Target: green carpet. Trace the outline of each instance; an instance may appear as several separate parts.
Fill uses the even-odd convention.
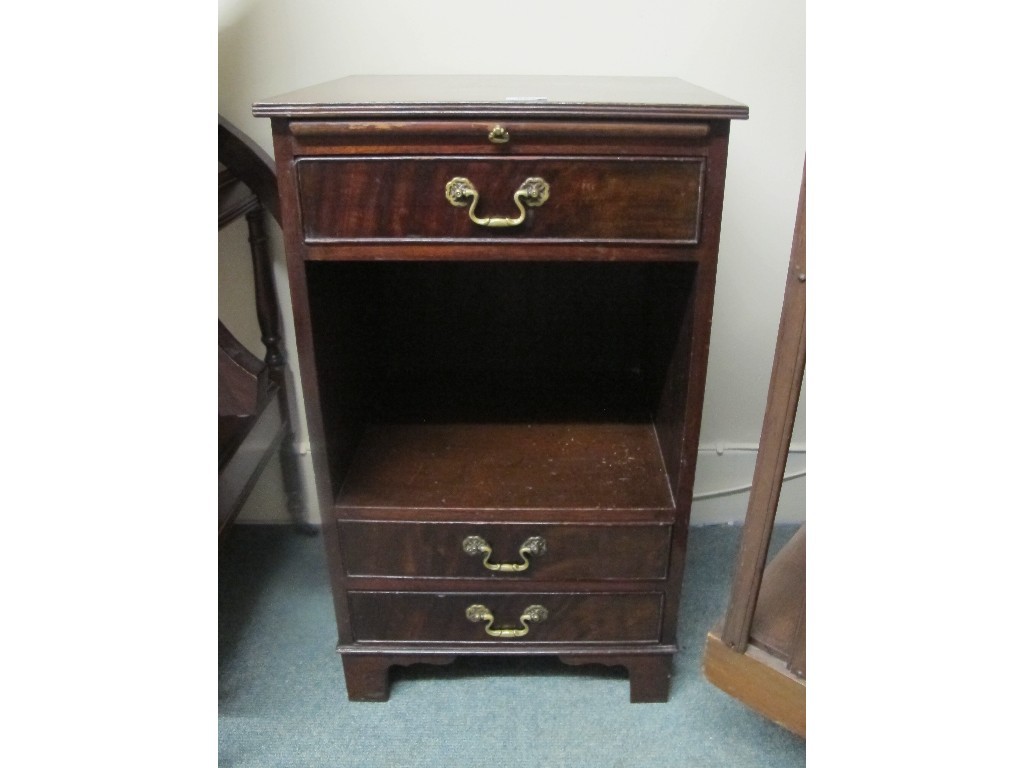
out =
[[[611,667],[566,667],[555,660],[463,659],[448,667],[420,666],[394,669],[389,703],[351,703],[347,700],[340,657],[333,651],[337,640],[321,538],[299,534],[287,526],[236,526],[221,552],[219,580],[219,765],[225,768],[345,767],[380,768],[499,766],[503,768],[620,768],[677,767],[779,768],[805,765],[805,742],[754,713],[705,681],[701,669],[705,633],[725,610],[740,528],[711,525],[691,530],[679,631],[680,652],[675,661],[668,704],[630,704],[626,673]],[[777,529],[773,550],[796,530],[789,526]]]

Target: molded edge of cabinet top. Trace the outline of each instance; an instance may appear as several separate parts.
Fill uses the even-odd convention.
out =
[[[472,76],[376,76],[358,75],[316,85],[255,103],[252,111],[256,117],[294,117],[339,118],[400,115],[407,116],[535,115],[539,117],[576,115],[666,119],[747,119],[749,109],[744,105],[677,78],[667,77],[499,76],[490,75]]]

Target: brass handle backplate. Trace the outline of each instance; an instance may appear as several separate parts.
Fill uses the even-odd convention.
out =
[[[483,565],[489,570],[499,572],[521,572],[527,570],[530,565],[529,556],[537,556],[545,554],[547,549],[545,540],[539,536],[528,537],[519,548],[521,563],[490,563],[490,556],[493,550],[484,538],[475,535],[466,537],[463,541],[462,546],[464,552],[470,555],[484,554]]]
[[[547,619],[548,615],[547,609],[540,605],[532,605],[526,608],[519,618],[521,628],[493,629],[494,616],[487,607],[481,604],[473,604],[466,609],[466,618],[472,622],[486,621],[485,631],[489,636],[499,638],[518,638],[527,635],[529,631],[528,622],[539,623]]]
[[[519,215],[515,218],[503,217],[489,217],[483,218],[476,216],[476,209],[480,195],[470,180],[464,177],[456,177],[448,181],[445,188],[445,196],[453,206],[462,207],[469,205],[469,218],[475,224],[488,227],[509,227],[521,225],[526,219],[526,207],[540,207],[550,196],[550,186],[542,177],[528,177],[513,194],[513,200],[519,211]]]

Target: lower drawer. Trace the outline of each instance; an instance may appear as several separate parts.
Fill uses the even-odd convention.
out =
[[[549,642],[580,643],[622,642],[653,643],[659,641],[663,598],[662,593],[441,593],[350,592],[348,596],[351,610],[353,632],[356,641],[479,642],[507,642],[516,643]]]
[[[426,523],[367,521],[339,521],[338,530],[346,573],[351,576],[479,578],[484,577],[589,580],[636,580],[665,578],[668,566],[672,525],[668,524]]]

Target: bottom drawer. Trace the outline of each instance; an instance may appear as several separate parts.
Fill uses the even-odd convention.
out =
[[[348,596],[351,609],[353,633],[356,641],[483,642],[567,642],[659,642],[663,599],[661,593],[446,593],[350,592]]]

